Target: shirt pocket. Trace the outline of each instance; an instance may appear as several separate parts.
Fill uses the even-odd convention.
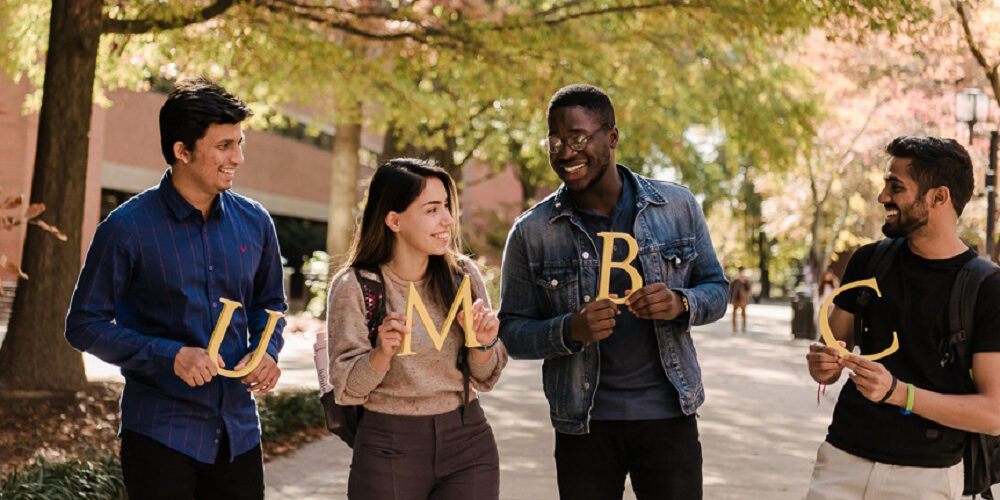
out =
[[[694,247],[694,238],[686,238],[664,245],[661,249],[661,262],[664,280],[669,288],[683,288],[687,286],[694,262],[698,255]]]
[[[567,267],[546,267],[538,275],[535,282],[542,292],[542,296],[550,314],[560,314],[575,310],[579,301],[579,274],[575,268]]]

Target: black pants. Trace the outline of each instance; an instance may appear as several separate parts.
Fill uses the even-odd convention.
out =
[[[702,455],[695,416],[691,415],[674,419],[634,421],[591,421],[589,434],[579,436],[556,432],[555,455],[560,496],[563,500],[620,500],[623,495],[626,474],[630,475],[633,488],[638,500],[663,499],[702,499]]]
[[[402,416],[366,411],[360,423],[355,443],[348,488],[348,498],[354,500],[493,500],[499,499],[499,459],[496,442],[478,400],[473,400],[466,409],[466,420],[463,425],[460,410],[427,416]]]
[[[202,463],[139,433],[123,430],[121,446],[121,460],[125,484],[130,500],[168,500],[210,499],[259,500],[264,498],[264,486],[261,448],[259,444],[253,449],[238,456],[230,463],[228,439],[224,432],[220,444],[220,450],[215,464]]]

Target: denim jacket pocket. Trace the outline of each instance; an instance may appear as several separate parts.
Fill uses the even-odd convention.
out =
[[[568,267],[547,267],[539,272],[535,284],[542,290],[548,310],[557,314],[562,311],[575,310],[578,305],[579,287],[579,274],[576,268]]]
[[[683,288],[687,282],[687,278],[691,271],[691,265],[698,255],[695,249],[693,238],[686,238],[664,245],[661,251],[661,261],[664,280],[668,287],[673,288]]]

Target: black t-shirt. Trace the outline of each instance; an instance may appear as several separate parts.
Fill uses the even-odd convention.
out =
[[[862,354],[878,353],[891,345],[893,330],[898,333],[899,351],[879,360],[895,376],[918,387],[942,393],[962,394],[961,370],[956,363],[942,368],[941,339],[948,337],[947,308],[951,288],[959,269],[977,254],[971,250],[949,259],[931,260],[917,256],[904,243],[882,281],[878,283],[882,296],[877,298],[874,293],[863,317],[865,323],[864,332],[854,335]],[[951,467],[962,459],[965,432],[934,423],[915,414],[903,415],[897,406],[872,402],[859,393],[853,382],[848,380],[841,391],[826,440],[836,447],[855,455],[882,463],[911,466],[936,467]],[[1000,275],[993,274],[983,282],[977,299],[972,336],[972,352],[1000,352]],[[849,261],[843,280],[844,284],[872,277],[866,271],[876,244],[871,244],[860,248]],[[857,288],[838,295],[833,302],[844,311],[855,313]]]

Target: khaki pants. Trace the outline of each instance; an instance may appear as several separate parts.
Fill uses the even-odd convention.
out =
[[[835,447],[826,441],[819,448],[806,500],[935,500],[940,499],[957,500],[962,498],[964,471],[962,463],[946,468],[934,468],[903,466],[879,463],[852,455]]]

